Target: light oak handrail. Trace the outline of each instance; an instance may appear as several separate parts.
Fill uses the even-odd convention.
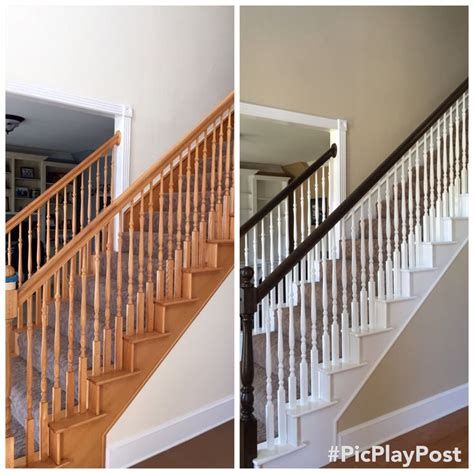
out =
[[[21,210],[16,215],[6,222],[6,227],[5,232],[9,233],[31,215],[40,208],[65,187],[69,184],[78,176],[106,152],[106,151],[114,146],[119,145],[121,140],[121,134],[119,130],[116,133],[93,152],[84,160],[72,169],[64,176],[50,187],[43,193]]]
[[[18,305],[22,304],[41,287],[44,281],[49,278],[82,248],[96,236],[98,232],[110,223],[118,213],[124,209],[136,195],[145,189],[156,176],[172,163],[173,159],[180,154],[200,136],[204,129],[206,130],[224,111],[232,106],[234,97],[233,91],[216,106],[214,110],[205,117],[175,145],[168,150],[158,161],[147,170],[126,190],[118,197],[88,225],[71,240],[43,266],[24,283],[18,291]]]

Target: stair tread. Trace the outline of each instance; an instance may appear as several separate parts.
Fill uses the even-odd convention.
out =
[[[145,341],[152,340],[161,339],[169,337],[170,333],[168,332],[161,333],[157,332],[146,332],[146,333],[138,335],[136,335],[124,336],[124,339],[129,342],[133,344],[134,344]]]
[[[165,307],[170,306],[193,303],[199,299],[196,297],[191,298],[187,298],[181,297],[183,298],[176,298],[164,300],[155,300],[155,303]]]
[[[183,268],[183,273],[199,273],[214,272],[218,272],[222,270],[222,267],[199,267],[195,268]]]
[[[141,370],[136,370],[132,372],[125,370],[119,370],[117,371],[112,371],[101,375],[95,376],[88,376],[88,380],[92,383],[99,386],[118,380],[121,380],[125,378],[133,377],[140,374]]]
[[[49,426],[52,431],[57,434],[76,427],[81,426],[87,423],[99,420],[107,416],[107,413],[103,413],[98,415],[88,411],[84,413],[78,413],[70,417],[64,418],[60,420],[49,423]]]

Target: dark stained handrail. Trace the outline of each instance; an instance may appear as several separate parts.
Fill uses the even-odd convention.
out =
[[[468,89],[468,78],[466,78],[407,138],[332,212],[327,217],[300,245],[271,272],[257,288],[256,303],[260,302],[281,280],[311,250],[377,183],[410,149],[421,138],[452,104],[456,100]]]
[[[337,155],[337,144],[332,144],[330,148],[322,155],[301,174],[290,182],[286,188],[281,191],[267,203],[240,227],[240,236],[242,237],[268,214],[279,204],[290,195],[293,191],[316,171],[321,167],[331,158]]]

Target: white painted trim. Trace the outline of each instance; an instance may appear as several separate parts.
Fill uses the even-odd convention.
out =
[[[386,346],[384,350],[373,364],[371,368],[365,375],[358,386],[346,402],[342,405],[340,410],[334,420],[333,429],[333,437],[334,445],[337,441],[338,435],[337,425],[338,421],[342,415],[355,398],[362,388],[366,383],[382,360],[401,335],[401,334],[436,286],[459,254],[469,241],[468,235],[455,251],[443,269],[433,283],[427,290],[423,296],[419,297],[418,303],[413,310],[411,316],[398,328],[398,332],[391,342]]]
[[[121,142],[116,151],[116,173],[114,185],[114,189],[115,197],[122,193],[130,184],[130,151],[131,119],[133,115],[133,111],[130,105],[112,103],[100,99],[85,97],[61,91],[54,90],[49,88],[34,84],[30,84],[19,81],[9,81],[6,85],[6,93],[30,98],[38,101],[74,109],[85,110],[104,116],[113,117],[115,122],[115,131],[120,130],[121,134]]]
[[[185,415],[166,422],[152,429],[118,442],[106,445],[106,468],[125,468],[134,465],[159,453],[167,450],[216,427],[234,418],[234,396],[231,395]]]
[[[468,384],[466,383],[394,411],[343,431],[338,436],[338,445],[352,446],[359,445],[361,450],[380,444],[397,437],[426,424],[436,420],[468,405]]]

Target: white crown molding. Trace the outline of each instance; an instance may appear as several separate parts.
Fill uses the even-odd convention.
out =
[[[134,114],[131,106],[123,104],[117,104],[94,98],[89,98],[52,89],[35,84],[30,84],[20,81],[9,81],[6,85],[6,93],[34,98],[41,101],[53,103],[70,107],[75,107],[79,109],[92,111],[111,116],[121,116],[131,118]]]
[[[127,468],[153,456],[185,442],[234,418],[234,396],[230,395],[185,415],[166,422],[152,429],[118,442],[106,445],[106,468]]]

